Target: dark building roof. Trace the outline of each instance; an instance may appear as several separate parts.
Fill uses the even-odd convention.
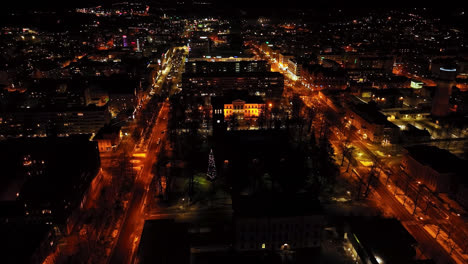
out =
[[[455,62],[456,61],[452,58],[436,58],[432,60],[432,63],[443,64],[454,64]]]
[[[52,113],[59,112],[74,112],[78,111],[83,112],[107,112],[108,107],[106,106],[108,105],[102,106],[98,106],[91,104],[92,105],[84,106],[77,106],[65,107],[61,105],[47,105],[44,107],[27,108],[11,107],[5,110],[5,112],[16,113],[32,113],[34,114],[39,113],[54,112]]]
[[[144,226],[138,250],[138,257],[140,261],[139,263],[146,264],[152,264],[156,263],[161,264],[177,264],[190,263],[190,248],[188,238],[188,231],[187,224],[183,223],[177,223],[172,219],[165,219],[161,220],[146,220]]]
[[[390,88],[386,89],[372,89],[372,92],[377,96],[385,96],[398,97],[402,95],[400,89]]]
[[[200,59],[201,60],[195,60],[186,64],[185,69],[185,73],[201,73],[224,72],[236,73],[247,72],[269,72],[270,66],[266,60],[252,60],[230,61],[221,61],[213,62]]]
[[[210,56],[213,58],[220,56],[223,58],[229,57],[240,58],[253,58],[253,55],[244,53],[245,52],[239,52],[238,50],[224,49],[216,49],[209,52],[202,52],[194,53],[190,52],[188,57],[189,59],[194,58],[192,59],[201,58],[206,58],[206,56]]]
[[[390,60],[394,58],[390,56],[388,56],[370,57],[364,56],[359,57],[359,60],[364,61],[364,60],[367,61],[373,61],[386,60]]]
[[[110,125],[106,125],[100,129],[94,138],[95,139],[103,139],[104,137],[104,135],[119,135],[120,133],[121,128],[120,126]]]
[[[408,77],[404,76],[371,76],[367,78],[373,81],[376,81],[390,83],[401,83],[401,84],[409,82],[410,80]],[[387,89],[383,89],[380,91],[384,91]]]
[[[222,78],[235,77],[239,78],[254,77],[279,77],[283,78],[282,74],[278,72],[254,72],[232,73],[220,73],[214,72],[216,73],[183,73],[183,78],[199,78],[197,77],[205,78],[209,78],[218,77]]]
[[[406,230],[397,219],[372,218],[368,219],[359,217],[359,218],[350,220],[350,227],[352,234],[359,245],[369,254],[380,257],[385,263],[394,264],[406,264],[413,263],[413,259],[416,253],[413,247],[417,242]]]
[[[419,129],[414,126],[410,124],[407,124],[407,126],[408,130],[401,131],[406,137],[411,138],[409,137],[422,140],[430,139],[431,134],[430,133],[427,129]]]
[[[463,160],[459,158],[450,152],[444,149],[439,148],[434,146],[420,145],[413,146],[405,147],[411,157],[417,161],[422,164],[430,167],[440,173],[459,173],[462,167]]]
[[[345,78],[346,76],[347,71],[344,69],[340,67],[336,69],[331,68],[327,67],[323,67],[322,65],[314,64],[309,64],[304,66],[304,70],[312,74],[319,74],[319,73],[325,76],[326,77],[340,77]]]
[[[263,99],[259,96],[255,96],[249,95],[248,91],[242,90],[231,90],[223,92],[225,93],[221,96],[212,97],[212,104],[217,106],[221,106],[223,104],[232,104],[232,102],[236,100],[240,100],[244,101],[249,104],[261,104],[265,103]]]
[[[362,103],[358,104],[355,104],[350,107],[353,111],[354,112],[360,116],[368,122],[372,124],[387,125],[389,122],[384,114],[380,113],[378,108],[375,105],[371,104],[367,104]]]

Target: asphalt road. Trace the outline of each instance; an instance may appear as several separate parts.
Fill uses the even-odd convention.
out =
[[[157,119],[156,124],[153,128],[152,133],[148,144],[150,144],[146,153],[147,155],[143,163],[143,169],[135,181],[132,198],[130,200],[126,215],[120,230],[117,242],[108,263],[114,264],[129,263],[138,246],[138,242],[144,223],[144,208],[148,191],[153,175],[151,171],[162,144],[158,144],[158,138],[164,139],[163,138],[167,133],[162,134],[162,132],[167,130],[167,124],[169,108],[169,103],[166,101],[163,105]]]
[[[393,212],[411,234],[418,242],[424,253],[431,257],[438,263],[442,264],[451,263],[455,263],[447,252],[426,232],[422,226],[422,222],[418,222],[395,198],[382,184],[376,186],[376,190],[382,199]]]
[[[401,205],[385,186],[380,183],[376,190],[386,204],[395,214],[419,243],[424,252],[435,259],[439,263],[456,263],[443,247],[432,237],[428,233],[424,228],[423,223],[419,221],[405,209],[403,205]],[[460,233],[453,233],[455,240],[462,244],[466,239],[462,231],[466,225],[460,217],[452,220],[455,220],[450,224],[460,229]],[[352,140],[353,144],[355,144],[370,157],[374,157],[375,156],[361,140],[357,135],[353,135]],[[396,170],[388,166],[390,159],[382,161],[383,168],[388,171],[389,170],[396,174]],[[464,259],[458,254],[460,253],[454,251],[453,253],[459,260]],[[433,213],[432,215],[436,220],[440,220],[440,215]],[[456,218],[453,215],[452,218]]]

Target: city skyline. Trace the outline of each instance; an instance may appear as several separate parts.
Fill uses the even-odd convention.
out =
[[[468,264],[468,29],[466,9],[446,5],[442,8],[390,8],[356,7],[357,3],[324,2],[210,1],[179,1],[101,1],[63,2],[47,1],[26,5],[20,1],[7,3],[0,21],[0,223],[2,263],[66,264],[79,263],[127,264],[140,263],[313,263]]]

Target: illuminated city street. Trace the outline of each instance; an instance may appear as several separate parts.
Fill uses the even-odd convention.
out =
[[[30,4],[20,0],[7,2],[0,12],[0,201],[0,231],[3,242],[1,264],[196,264],[201,263],[254,264],[463,264],[468,262],[468,14],[465,8],[448,5],[443,8],[394,8],[350,7],[333,1],[324,6],[314,2],[292,1],[279,3],[264,1],[99,1],[63,2],[43,1]]]

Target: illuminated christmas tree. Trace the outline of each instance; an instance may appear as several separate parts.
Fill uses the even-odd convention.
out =
[[[216,178],[217,173],[216,172],[216,168],[214,156],[212,148],[209,155],[209,158],[208,169],[207,174],[208,178],[212,180]]]

